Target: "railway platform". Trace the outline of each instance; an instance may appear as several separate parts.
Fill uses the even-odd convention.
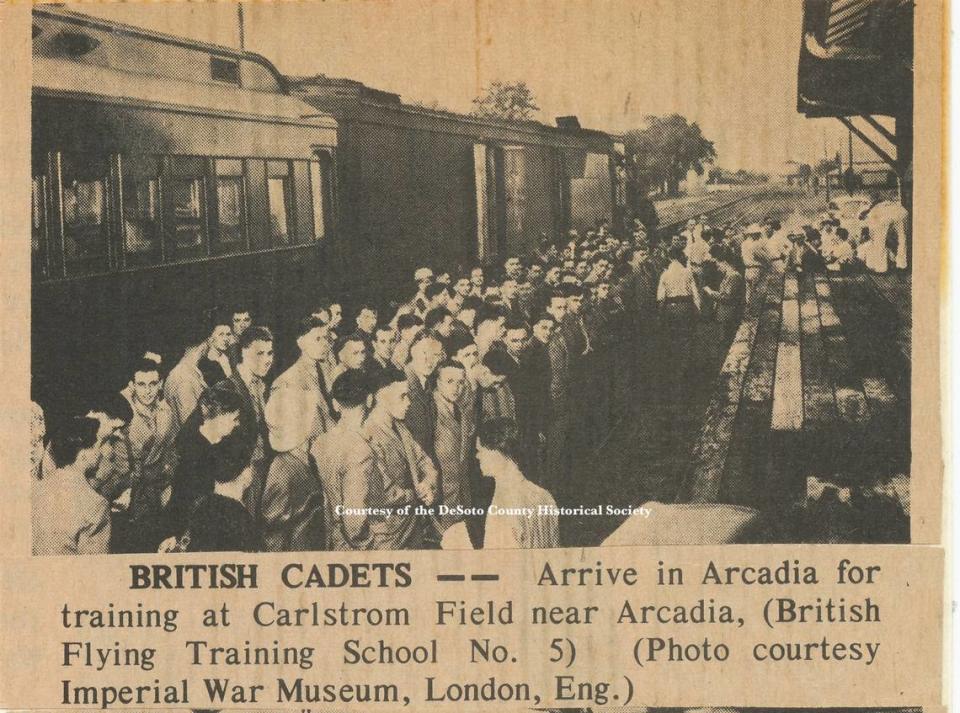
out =
[[[630,417],[619,420],[596,449],[586,449],[574,465],[574,479],[593,482],[583,505],[639,506],[645,503],[722,503],[757,508],[774,519],[804,498],[809,476],[844,487],[869,486],[896,476],[910,477],[910,278],[908,274],[766,274],[727,353],[717,356],[707,322],[697,325],[691,377],[684,404],[667,404],[659,391],[655,369],[647,369],[630,395]],[[705,211],[712,222],[754,223],[769,215],[781,220],[795,214],[813,215],[822,208],[822,198],[795,192],[763,192],[731,197],[730,201],[706,210],[693,203],[677,223]],[[623,516],[564,517],[561,521],[561,540],[579,545],[598,545],[624,522]]]

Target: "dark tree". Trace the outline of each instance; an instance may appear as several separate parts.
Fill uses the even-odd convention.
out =
[[[703,174],[707,163],[716,158],[714,143],[706,139],[697,123],[691,123],[678,113],[666,116],[646,116],[644,127],[626,132],[624,136],[628,181],[636,185],[634,189],[645,193],[652,186],[663,186],[668,195],[677,195],[680,183],[691,168],[699,175]]]
[[[483,94],[473,100],[474,108],[472,114],[477,117],[506,119],[513,121],[533,120],[540,108],[536,103],[533,93],[523,81],[508,83],[500,81],[493,81]]]

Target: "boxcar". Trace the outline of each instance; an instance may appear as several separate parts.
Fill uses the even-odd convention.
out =
[[[201,328],[211,308],[247,301],[259,320],[283,332],[318,299],[326,276],[325,246],[335,230],[336,121],[288,94],[284,79],[270,62],[258,55],[128,27],[50,7],[33,10],[33,93],[32,320],[34,397],[40,401],[89,398],[95,392],[119,388],[126,361],[147,347],[175,360],[189,334]]]
[[[365,272],[351,271],[343,275],[345,289],[376,300],[380,295],[406,296],[412,271],[420,264],[453,271],[460,265],[501,263],[508,254],[523,254],[535,248],[541,235],[556,237],[569,228],[589,229],[601,220],[614,221],[624,198],[616,170],[616,138],[603,132],[578,128],[561,128],[532,121],[508,121],[475,117],[403,103],[397,94],[374,89],[356,81],[318,76],[287,79],[293,94],[338,120],[338,184],[341,188],[340,243],[353,264],[365,265]]]

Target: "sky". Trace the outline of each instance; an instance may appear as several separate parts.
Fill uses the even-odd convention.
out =
[[[796,111],[796,79],[802,0],[308,0],[244,4],[246,48],[263,54],[288,75],[318,74],[355,79],[373,87],[399,93],[405,101],[435,102],[452,111],[469,112],[472,99],[493,80],[528,82],[542,110],[537,118],[551,124],[556,116],[577,115],[582,126],[618,133],[642,126],[645,115],[679,113],[699,124],[705,136],[714,141],[720,166],[774,172],[789,159],[812,163],[841,151],[846,155],[846,132],[836,120],[808,120]],[[161,31],[237,47],[238,41],[237,11],[233,3],[186,2],[173,4],[89,3],[71,9]],[[854,158],[874,158],[859,144]]]

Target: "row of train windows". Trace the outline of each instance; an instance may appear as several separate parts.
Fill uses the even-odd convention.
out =
[[[105,155],[60,152],[37,158],[33,176],[32,250],[35,276],[45,280],[102,272],[312,243],[324,239],[332,213],[333,163],[329,153],[318,153],[316,160],[227,159],[177,156]]]

